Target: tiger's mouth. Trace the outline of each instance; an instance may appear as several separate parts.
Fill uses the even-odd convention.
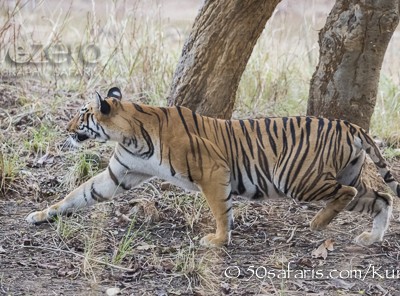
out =
[[[88,138],[89,140],[89,136],[85,135],[86,134],[73,133],[71,134],[70,135],[70,139],[74,141],[74,142],[78,144],[78,143],[86,141]]]
[[[80,142],[82,142],[88,139],[89,139],[89,137],[83,134],[77,134],[79,133],[75,134],[75,139]]]

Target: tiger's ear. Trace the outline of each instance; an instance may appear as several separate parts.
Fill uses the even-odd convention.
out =
[[[111,109],[109,104],[102,98],[100,94],[96,91],[96,104],[98,109],[102,114],[107,115],[110,113]]]
[[[108,92],[107,97],[112,97],[117,99],[120,100],[122,99],[122,95],[121,90],[117,87],[113,87],[111,88],[110,88]]]

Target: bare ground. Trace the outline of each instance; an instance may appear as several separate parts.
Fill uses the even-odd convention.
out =
[[[68,191],[64,178],[73,164],[72,152],[59,149],[64,137],[61,132],[47,150],[51,157],[40,164],[42,153],[32,153],[24,149],[4,152],[8,154],[18,153],[24,164],[19,170],[17,177],[0,197],[0,295],[104,295],[107,289],[117,287],[122,295],[400,295],[399,239],[400,235],[399,208],[397,199],[390,228],[382,243],[377,243],[368,248],[355,245],[352,241],[356,235],[371,227],[371,219],[359,214],[343,213],[323,232],[310,232],[309,222],[321,206],[306,204],[297,204],[288,200],[268,200],[263,203],[252,203],[241,200],[235,201],[235,223],[231,245],[222,249],[207,249],[199,245],[200,237],[214,230],[214,221],[202,197],[173,188],[162,191],[160,181],[147,183],[108,203],[97,206],[52,224],[30,226],[23,220],[31,211],[43,208],[64,196]],[[1,113],[1,126],[4,139],[16,141],[13,150],[22,147],[34,128],[46,122],[56,125],[60,131],[76,106],[64,110],[62,115],[57,109],[48,113],[18,113],[19,103],[15,95],[2,89],[0,103],[9,114]],[[333,250],[328,250],[326,259],[312,257],[312,251],[329,239],[333,239]],[[104,163],[108,160],[112,147],[94,146],[91,150],[99,153]],[[391,162],[396,178],[400,180],[400,161]]]

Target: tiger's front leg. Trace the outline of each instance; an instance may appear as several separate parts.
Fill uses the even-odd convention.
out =
[[[230,233],[233,222],[232,197],[230,179],[230,173],[228,169],[223,166],[221,166],[210,174],[207,178],[206,176],[199,185],[203,193],[216,221],[216,232],[208,234],[201,239],[200,243],[205,246],[216,247],[220,247],[230,242]]]
[[[71,213],[81,208],[93,205],[97,202],[102,202],[110,200],[117,194],[141,184],[141,183],[150,178],[149,176],[130,172],[118,165],[112,165],[110,164],[107,169],[81,185],[70,193],[62,200],[41,211],[33,212],[27,216],[26,221],[33,224],[37,224],[50,221],[57,215]]]

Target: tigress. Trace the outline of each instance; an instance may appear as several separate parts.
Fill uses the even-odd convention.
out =
[[[374,218],[371,232],[364,232],[355,239],[357,243],[368,245],[382,240],[389,223],[393,202],[391,194],[376,191],[366,185],[360,177],[366,155],[370,156],[387,184],[400,198],[400,185],[395,180],[375,143],[362,128],[343,120],[303,116],[237,120],[223,120],[202,116],[184,107],[156,107],[139,104],[123,99],[119,88],[115,87],[109,90],[106,98],[96,95],[94,100],[83,107],[68,124],[67,128],[74,142],[80,143],[90,139],[102,142],[115,141],[116,147],[106,170],[92,178],[71,192],[62,200],[44,210],[31,213],[26,219],[30,223],[39,223],[52,220],[55,215],[69,213],[97,202],[108,201],[116,194],[132,188],[153,177],[157,177],[189,190],[202,191],[216,221],[216,232],[204,236],[200,242],[207,246],[221,246],[230,243],[230,232],[233,219],[232,198],[237,195],[255,199],[283,196],[306,202],[325,200],[327,205],[317,213],[310,223],[311,230],[324,229],[338,213],[344,210],[368,213]]]

